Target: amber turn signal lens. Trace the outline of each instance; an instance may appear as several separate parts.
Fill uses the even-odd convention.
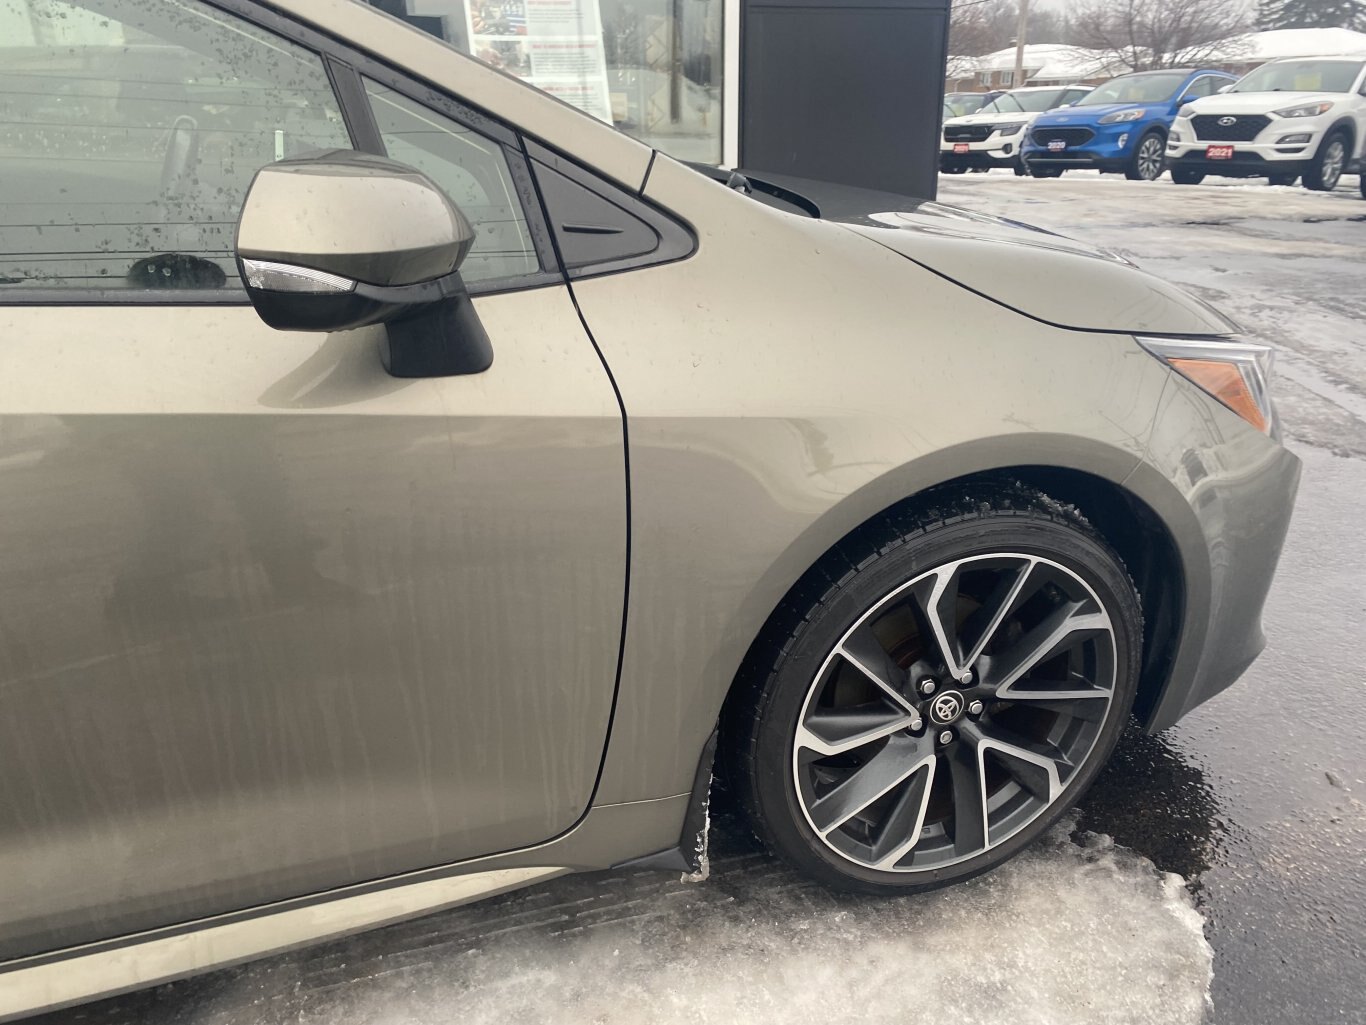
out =
[[[1232,362],[1171,356],[1168,361],[1171,366],[1232,410],[1257,429],[1265,433],[1268,429],[1267,419],[1254,396],[1240,366]]]

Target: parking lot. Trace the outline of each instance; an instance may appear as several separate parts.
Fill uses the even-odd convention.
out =
[[[1076,174],[1045,181],[994,173],[940,178],[941,202],[1041,225],[1108,246],[1157,274],[1188,286],[1280,349],[1276,386],[1288,441],[1306,462],[1298,512],[1265,620],[1271,647],[1241,683],[1157,739],[1131,735],[1069,826],[992,875],[926,896],[884,901],[835,897],[770,861],[720,809],[709,878],[695,882],[644,872],[571,878],[368,935],[44,1017],[43,1023],[158,1023],[719,1022],[992,1022],[1317,1023],[1366,1021],[1366,872],[1360,854],[1366,844],[1366,693],[1359,666],[1366,602],[1360,580],[1366,552],[1360,509],[1366,486],[1366,208],[1352,175],[1331,195],[1243,182],[1185,187]]]

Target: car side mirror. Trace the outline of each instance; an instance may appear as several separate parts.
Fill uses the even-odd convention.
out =
[[[256,175],[248,191],[237,228],[236,257],[249,298],[264,322],[281,330],[338,331],[384,323],[388,337],[382,356],[387,371],[401,378],[479,373],[491,366],[493,351],[458,270],[475,241],[474,229],[462,213],[432,181],[414,168],[379,156],[347,150],[318,151],[264,166]]]
[[[1234,83],[1229,83],[1218,88],[1216,92],[1219,94],[1223,94],[1227,92],[1232,89]]]

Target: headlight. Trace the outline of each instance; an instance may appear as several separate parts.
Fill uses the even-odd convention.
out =
[[[996,131],[1000,136],[1011,136],[1016,134],[1024,127],[1022,123],[1013,123],[997,126]]]
[[[1181,107],[1178,112],[1178,116],[1186,118],[1193,116],[1195,110],[1192,104],[1186,104]]]
[[[1330,101],[1315,103],[1273,111],[1277,116],[1287,118],[1301,118],[1318,116],[1329,111],[1335,105]]]
[[[1253,342],[1209,339],[1181,339],[1138,337],[1138,341],[1147,350],[1264,433],[1271,433],[1273,418],[1269,389],[1275,351],[1269,346]]]
[[[1099,124],[1107,124],[1126,123],[1140,120],[1147,116],[1147,110],[1140,108],[1118,112],[1103,116],[1099,120]]]

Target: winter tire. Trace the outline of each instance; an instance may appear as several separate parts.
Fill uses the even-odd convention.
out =
[[[776,656],[756,681],[734,737],[741,769],[740,798],[759,836],[777,853],[826,885],[864,892],[906,892],[942,886],[992,869],[1022,849],[1057,820],[1086,788],[1110,754],[1131,709],[1138,677],[1142,630],[1139,600],[1119,558],[1081,517],[1036,493],[969,501],[955,512],[885,523],[861,542],[847,545],[843,573],[831,572],[793,630],[773,643]]]
[[[1347,137],[1342,131],[1329,132],[1302,176],[1303,184],[1308,189],[1318,191],[1331,191],[1335,189],[1344,170],[1347,159]]]

